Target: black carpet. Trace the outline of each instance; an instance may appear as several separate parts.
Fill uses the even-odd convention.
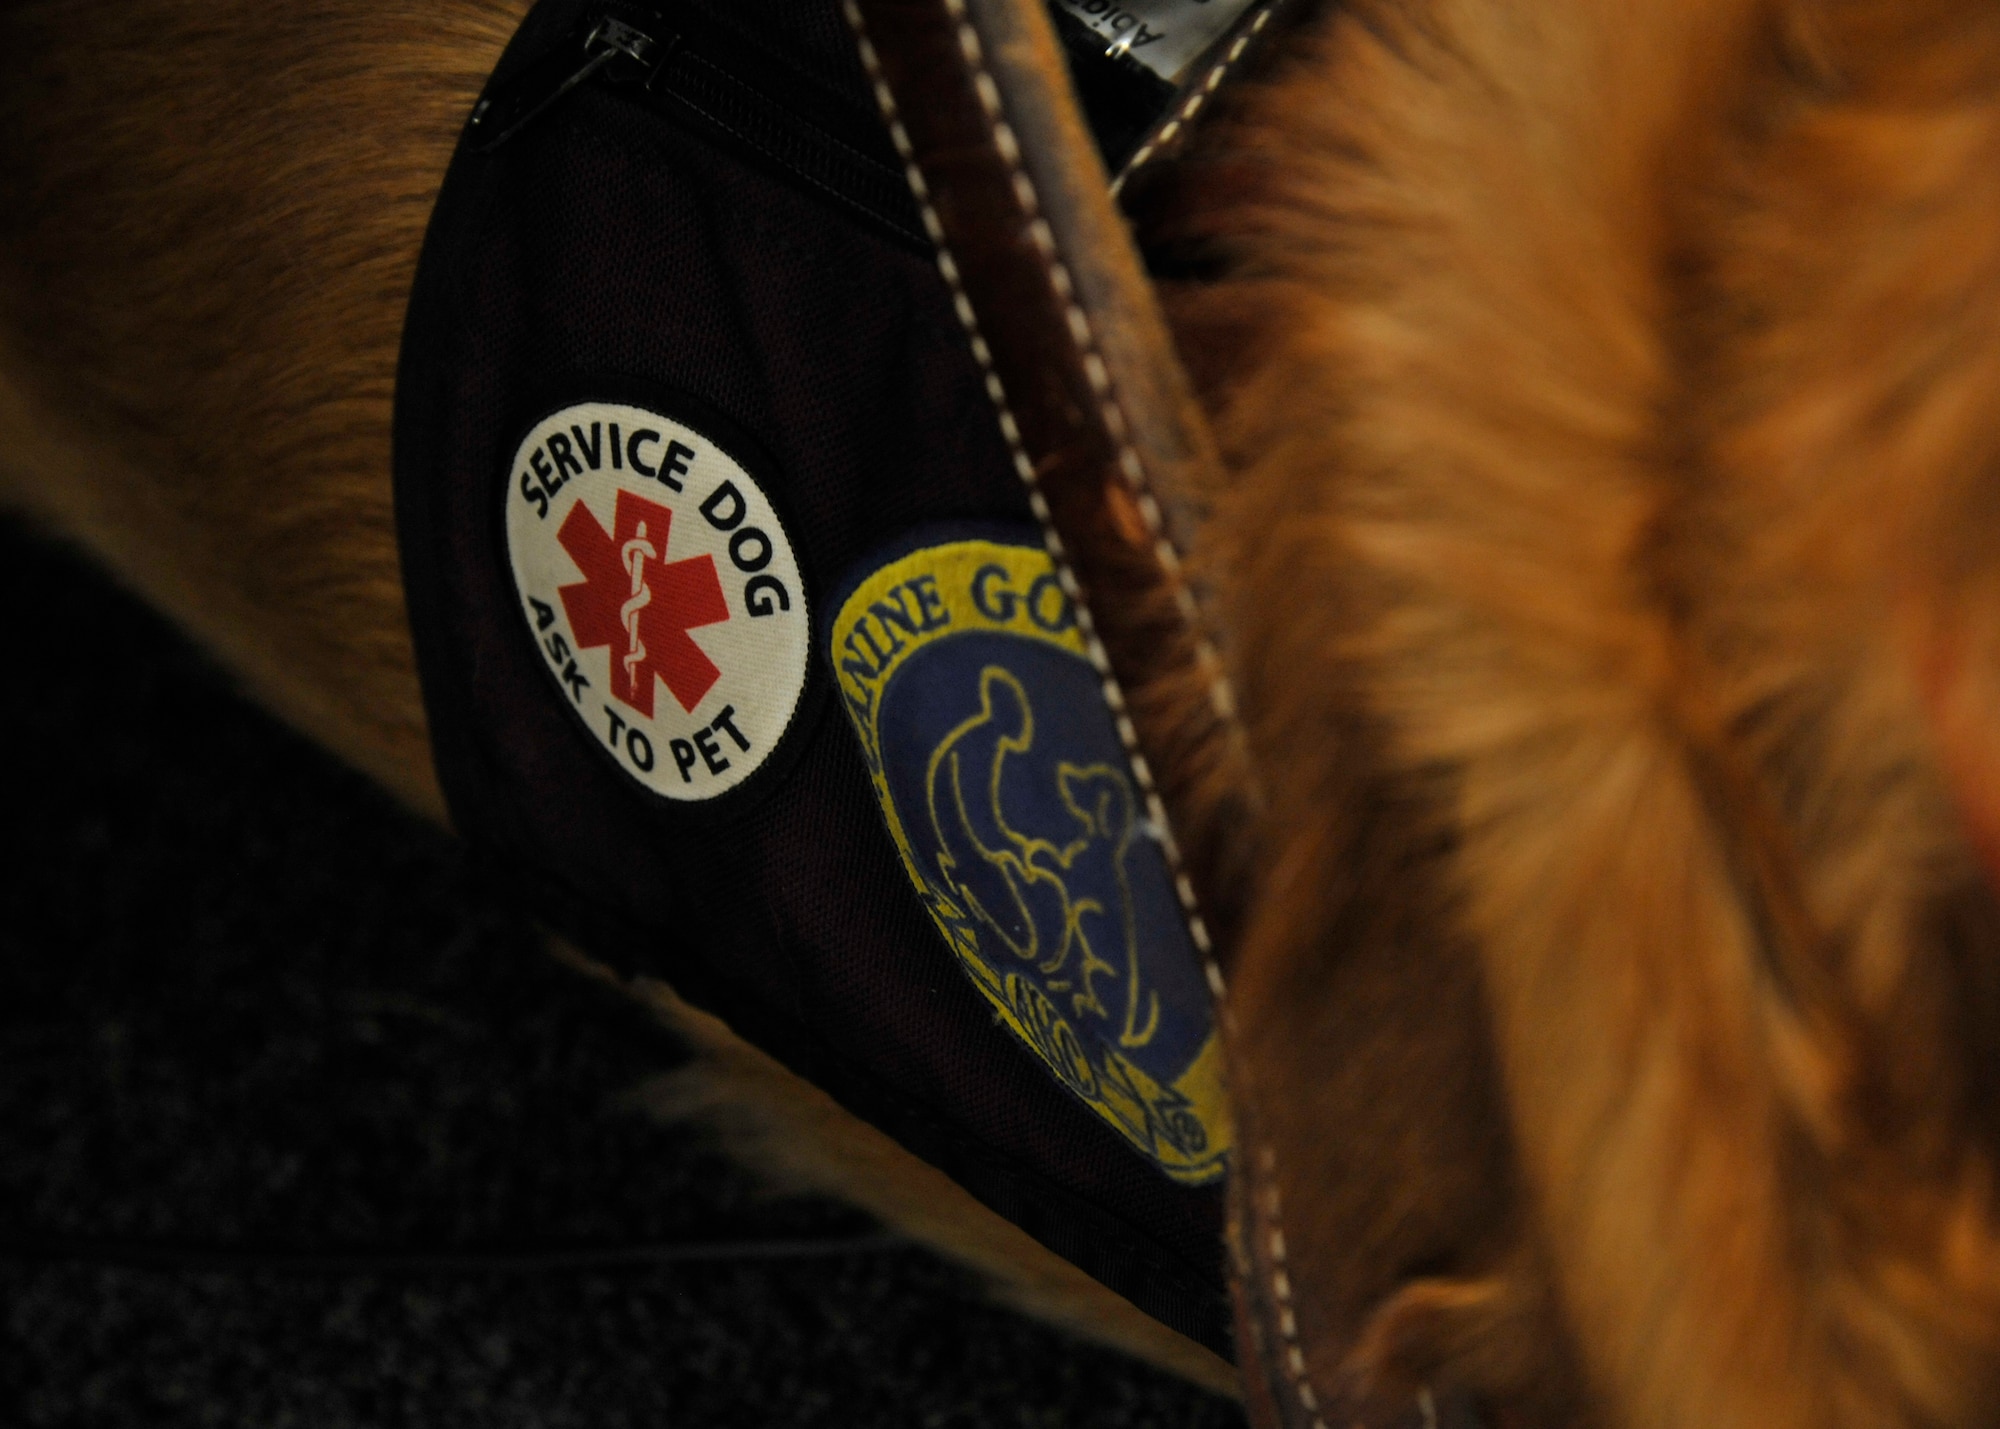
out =
[[[0,523],[0,603],[7,631],[0,682],[0,1401],[0,1426],[441,1426],[1236,1426],[1234,1406],[987,1304],[969,1278],[835,1204],[773,1199],[693,1136],[632,1114],[620,1098],[682,1055],[646,1018],[548,962],[523,923],[467,874],[452,843],[231,693],[224,679],[155,618],[70,555]]]

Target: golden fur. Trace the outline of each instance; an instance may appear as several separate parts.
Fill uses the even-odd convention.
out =
[[[1333,1346],[1367,1329],[1358,1358],[1314,1364],[1319,1376],[1458,1378],[1535,1423],[1597,1415],[1631,1425],[1980,1424],[2000,1416],[2000,1236],[1994,1199],[2000,915],[1954,804],[1991,837],[2000,384],[2000,12],[1974,3],[1433,3],[1361,5],[1318,31],[1238,113],[1183,185],[1177,237],[1219,245],[1225,277],[1174,295],[1183,329],[1229,337],[1210,382],[1235,471],[1205,536],[1260,761],[1273,777],[1256,918],[1236,974],[1236,1006],[1259,1078],[1314,1106],[1283,1125],[1277,1150],[1327,1163],[1370,1157],[1314,1147],[1370,1089],[1436,1137],[1435,1165],[1462,1176],[1482,1131],[1478,1065],[1496,1067],[1508,1144],[1486,1155],[1496,1194],[1440,1207],[1390,1185],[1343,1221],[1308,1204],[1292,1253],[1388,1309],[1315,1305]],[[1408,1085],[1412,1030],[1388,1047],[1327,1036],[1314,998],[1388,947],[1414,978],[1474,979],[1490,1032],[1441,1060],[1444,1109]],[[1356,1234],[1389,1266],[1357,1265]]]
[[[1168,296],[1229,456],[1199,555],[1219,604],[1268,799],[1238,851],[1256,874],[1233,1000],[1284,1178],[1300,1312],[1316,1381],[1467,1385],[1512,1423],[1666,1426],[1976,1425],[2000,1418],[2000,907],[2000,322],[2000,11],[1968,0],[1546,0],[1361,0],[1288,37],[1272,76],[1229,107],[1149,220],[1152,242],[1210,266]],[[461,117],[523,6],[466,0],[418,13],[346,0],[277,7],[103,0],[0,7],[0,491],[86,543],[222,653],[261,697],[429,812],[438,812],[401,605],[388,496],[388,413],[402,303],[430,202]],[[820,1186],[928,1184],[810,1109]],[[978,1215],[919,1230],[973,1245]]]
[[[0,491],[95,548],[124,578],[208,641],[266,702],[427,812],[440,814],[402,601],[388,478],[390,413],[403,309],[431,204],[464,116],[527,5],[521,0],[474,0],[407,11],[337,0],[278,6],[92,1],[0,6],[0,410],[7,418]]]

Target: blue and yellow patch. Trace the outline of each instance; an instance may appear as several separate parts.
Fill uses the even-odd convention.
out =
[[[969,538],[917,549],[869,572],[837,607],[828,638],[837,685],[860,740],[888,827],[914,885],[961,964],[1004,1021],[1062,1082],[1174,1180],[1198,1184],[1220,1175],[1230,1140],[1216,1039],[1202,970],[1078,627],[1049,556],[1040,547]]]

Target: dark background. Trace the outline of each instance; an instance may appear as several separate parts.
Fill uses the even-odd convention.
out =
[[[243,701],[187,643],[71,554],[0,521],[0,604],[7,632],[0,702],[0,1425],[467,1426],[1239,1426],[1233,1405],[988,1304],[971,1278],[832,1203],[771,1197],[692,1134],[626,1110],[625,1093],[682,1060],[677,1044],[644,1016],[547,961],[529,928],[463,868],[454,844]],[[688,1246],[735,1245],[695,1260]]]

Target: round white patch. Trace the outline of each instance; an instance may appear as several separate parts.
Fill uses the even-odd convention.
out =
[[[669,800],[700,801],[722,794],[748,778],[774,751],[798,706],[806,676],[810,629],[805,592],[790,542],[765,493],[738,462],[700,431],[643,407],[587,401],[547,416],[523,439],[510,468],[505,527],[510,560],[524,617],[560,696],[625,771]]]

